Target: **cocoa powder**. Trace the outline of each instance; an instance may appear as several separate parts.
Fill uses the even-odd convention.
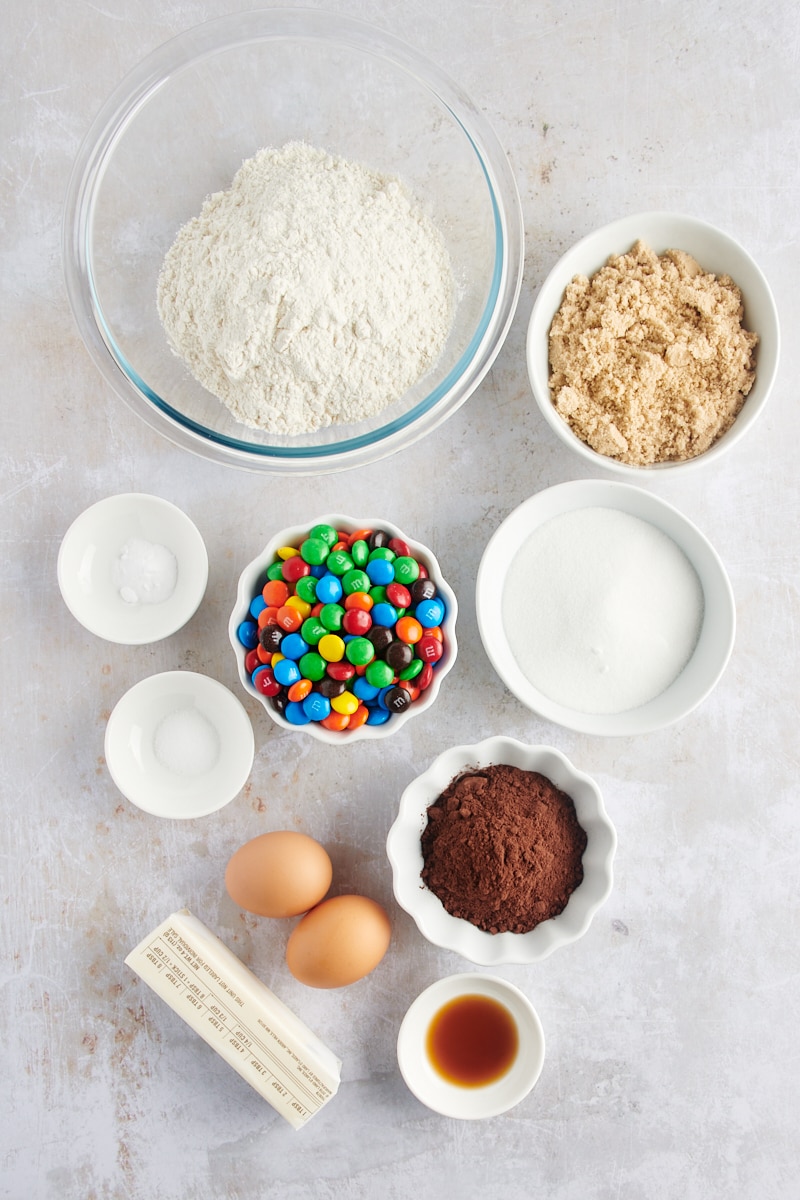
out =
[[[450,914],[491,933],[509,932],[524,933],[560,913],[583,878],[582,856],[587,843],[586,833],[579,824],[572,799],[541,774],[498,763],[456,776],[427,812],[428,822],[421,836],[423,859],[422,879]]]

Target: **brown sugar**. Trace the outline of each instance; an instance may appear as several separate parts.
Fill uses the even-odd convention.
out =
[[[659,256],[640,240],[625,255],[613,256],[593,277],[576,276],[568,287],[549,331],[550,387],[553,404],[578,437],[598,453],[635,465],[688,460],[706,451],[733,423],[755,379],[754,355],[759,336],[742,328],[742,293],[730,277],[707,274],[688,253],[672,249]]]
[[[587,843],[586,834],[578,822],[573,801],[542,774],[499,763],[456,777],[427,811],[428,821],[421,838],[424,864],[421,877],[449,913],[491,933],[505,932],[524,933],[561,912],[583,877],[582,856]]]

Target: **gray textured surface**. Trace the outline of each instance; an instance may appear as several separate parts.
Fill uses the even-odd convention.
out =
[[[792,1194],[797,1185],[798,865],[798,408],[796,403],[800,197],[800,23],[791,0],[717,5],[648,0],[603,6],[505,0],[504,4],[362,0],[322,7],[368,18],[412,42],[457,78],[493,123],[511,159],[523,201],[528,251],[522,295],[512,331],[491,374],[459,413],[420,446],[358,473],[288,484],[208,465],[159,440],[106,387],[81,344],[62,287],[58,231],[68,172],[86,127],[123,74],[172,33],[241,5],[223,0],[108,0],[101,4],[8,0],[3,12],[3,248],[2,618],[3,1008],[7,1112],[0,1135],[0,1194],[19,1200],[245,1200],[274,1195],[290,1200],[553,1196],[565,1200],[753,1198]],[[782,368],[771,404],[750,438],[712,471],[650,485],[694,520],[713,542],[731,574],[740,622],[732,661],[718,689],[692,717],[666,732],[614,742],[567,733],[528,714],[494,677],[479,642],[472,592],[482,548],[501,519],[533,491],[587,472],[547,431],[528,392],[523,335],[536,290],[557,256],[578,237],[621,214],[656,208],[682,210],[718,224],[743,242],[761,264],[775,292],[785,336]],[[178,825],[145,816],[117,794],[102,760],[104,726],[113,704],[132,683],[157,670],[190,667],[239,688],[225,630],[239,572],[277,527],[331,511],[379,511],[433,547],[461,600],[460,655],[430,723],[413,721],[393,740],[333,753],[305,737],[278,732],[250,701],[258,749],[250,783],[235,802],[214,817]],[[557,746],[599,781],[619,836],[615,891],[584,940],[536,966],[502,970],[537,1006],[548,1040],[541,1082],[517,1110],[478,1126],[432,1115],[404,1088],[393,1049],[403,1011],[425,985],[470,964],[426,944],[393,901],[383,843],[403,786],[445,746],[500,733]],[[124,954],[168,913],[187,903],[345,1060],[341,1094],[296,1135],[123,966]],[[59,542],[71,519],[96,499],[121,490],[153,491],[185,508],[204,534],[212,560],[208,596],[184,631],[156,647],[116,648],[85,634],[62,605],[54,576]],[[222,876],[229,853],[258,831],[299,827],[330,846],[339,885],[382,899],[394,919],[393,947],[375,974],[344,992],[314,993],[292,980],[282,959],[288,925],[243,917],[223,893]]]

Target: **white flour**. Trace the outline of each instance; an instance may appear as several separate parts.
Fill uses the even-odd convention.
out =
[[[199,215],[182,228],[165,258],[158,284],[158,309],[170,344],[200,384],[220,398],[239,422],[279,434],[307,433],[330,424],[355,422],[374,415],[399,397],[436,362],[449,333],[453,308],[453,278],[443,237],[398,180],[297,141],[278,149],[267,148],[244,162],[228,190],[208,197]]]

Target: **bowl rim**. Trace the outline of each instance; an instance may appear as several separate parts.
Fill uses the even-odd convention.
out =
[[[613,863],[617,846],[616,830],[607,813],[600,788],[593,778],[575,766],[564,753],[551,745],[526,743],[507,735],[495,735],[472,745],[460,744],[443,751],[404,790],[386,841],[386,852],[392,869],[393,891],[397,903],[412,917],[420,933],[432,944],[455,952],[476,965],[530,964],[545,959],[556,950],[580,939],[588,930],[596,914],[613,889]],[[524,934],[510,933],[490,934],[447,912],[439,899],[420,880],[423,863],[420,838],[426,823],[425,811],[452,779],[465,770],[495,763],[506,763],[542,773],[572,798],[580,822],[588,837],[584,858],[585,870],[583,883],[573,893],[563,912]]]
[[[328,513],[304,522],[278,530],[269,540],[262,551],[243,568],[238,579],[236,601],[228,622],[228,636],[235,655],[240,683],[249,696],[259,701],[264,710],[280,729],[294,733],[305,733],[328,745],[341,746],[364,740],[379,740],[397,732],[409,720],[429,710],[437,699],[443,681],[455,664],[458,653],[456,629],[458,610],[457,596],[445,577],[437,558],[428,546],[410,537],[395,524],[383,518],[355,518],[338,513]],[[280,546],[293,545],[314,526],[325,523],[341,531],[366,528],[381,529],[406,542],[413,553],[423,558],[447,605],[445,621],[445,652],[434,670],[433,678],[423,697],[381,725],[363,725],[347,734],[329,730],[313,721],[301,726],[292,725],[268,703],[268,698],[256,691],[245,669],[246,653],[236,633],[253,598],[253,586],[260,575],[264,574],[274,554]]]
[[[602,736],[628,736],[654,732],[684,719],[705,700],[718,683],[727,666],[735,642],[736,614],[734,595],[726,569],[713,545],[697,526],[676,507],[650,491],[620,480],[570,480],[535,493],[509,513],[489,540],[483,552],[476,579],[476,614],[483,647],[500,679],[522,704],[551,722],[580,733]],[[501,603],[504,576],[501,569],[508,556],[502,546],[508,537],[518,545],[520,532],[526,536],[550,518],[569,511],[590,507],[614,507],[648,522],[669,536],[685,554],[700,579],[704,596],[704,616],[695,650],[685,667],[669,687],[646,704],[626,712],[606,714],[583,713],[552,701],[525,677],[510,652],[501,623],[493,618],[492,606]],[[702,655],[713,659],[713,669],[704,671]]]
[[[131,646],[152,644],[165,639],[184,627],[197,611],[205,595],[209,572],[208,552],[203,537],[187,513],[171,501],[150,493],[126,492],[109,495],[95,501],[76,516],[63,535],[57,556],[56,575],[62,599],[73,617],[90,633],[112,643]],[[178,560],[179,570],[175,594],[161,605],[147,606],[146,621],[139,620],[143,608],[119,609],[119,621],[110,614],[102,621],[88,611],[82,601],[84,592],[74,584],[75,573],[83,566],[74,561],[80,547],[84,549],[93,532],[105,528],[119,516],[119,509],[153,510],[158,514],[165,514],[181,531],[180,546],[173,544],[169,547]],[[191,563],[192,573],[186,570],[187,561]]]
[[[239,795],[251,772],[255,754],[255,740],[251,721],[241,701],[220,681],[204,673],[178,669],[148,675],[127,689],[116,702],[107,721],[104,737],[104,754],[108,771],[115,785],[129,802],[150,815],[175,820],[190,820],[210,815],[225,807]],[[205,700],[219,711],[224,710],[237,739],[236,757],[229,755],[226,769],[219,783],[219,792],[214,792],[210,780],[187,781],[186,786],[159,789],[143,775],[134,782],[134,787],[118,765],[118,743],[124,753],[124,732],[139,712],[145,710],[151,717],[155,699],[171,688],[178,690],[196,702]],[[196,798],[192,800],[192,789],[196,787]]]
[[[442,1115],[466,1120],[490,1118],[508,1111],[522,1101],[538,1082],[545,1060],[545,1036],[541,1021],[531,1001],[519,987],[503,978],[481,972],[468,971],[439,979],[423,990],[408,1007],[398,1030],[396,1049],[399,1070],[408,1088],[419,1101]],[[519,1032],[519,1050],[517,1061],[506,1075],[485,1087],[463,1088],[449,1083],[438,1075],[427,1059],[424,1048],[425,1036],[432,1020],[441,1007],[457,997],[478,994],[499,1001],[511,1014]]]
[[[542,282],[529,318],[526,337],[526,363],[530,387],[543,418],[560,440],[592,466],[640,480],[662,472],[673,473],[695,470],[713,463],[740,441],[761,414],[773,389],[780,361],[781,337],[777,306],[767,278],[755,259],[740,241],[712,223],[692,215],[666,210],[654,210],[623,216],[585,234],[559,257]],[[760,336],[756,356],[756,380],[732,426],[704,452],[688,460],[639,465],[624,463],[595,451],[578,437],[556,411],[550,398],[548,336],[552,320],[562,301],[564,290],[575,274],[592,275],[606,263],[610,255],[626,253],[639,237],[660,254],[669,248],[686,249],[674,240],[684,234],[691,239],[709,238],[731,262],[725,269],[742,292],[748,328],[755,328],[748,318],[748,304],[760,308],[767,317],[755,331]],[[700,250],[689,249],[704,269],[721,275],[722,270],[703,262]],[[660,229],[682,231],[676,235],[667,232],[661,245]],[[747,290],[740,277],[744,272],[751,281]]]
[[[127,73],[100,109],[83,140],[70,173],[62,217],[62,268],[70,306],[87,350],[108,384],[151,428],[179,446],[211,460],[247,470],[300,475],[339,471],[377,461],[413,444],[451,416],[479,386],[506,340],[519,300],[524,266],[524,223],[518,187],[508,159],[494,129],[467,94],[449,75],[406,42],[358,18],[318,10],[278,8],[223,15],[181,32],[156,48]],[[333,43],[385,59],[438,97],[477,156],[488,188],[495,232],[495,262],[488,299],[466,350],[446,378],[408,412],[371,432],[319,446],[269,446],[222,434],[186,417],[149,387],[120,351],[104,317],[92,278],[91,232],[98,188],[112,152],[123,131],[168,77],[213,54],[250,41],[276,41],[290,38]]]

